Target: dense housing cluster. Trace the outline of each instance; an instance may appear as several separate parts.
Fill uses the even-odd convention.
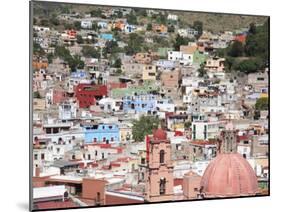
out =
[[[268,48],[267,40],[268,33],[266,16],[252,20],[249,16],[236,16],[249,23],[226,30],[228,22],[217,31],[211,31],[200,18],[203,14],[198,13],[198,19],[191,24],[186,22],[189,16],[189,12],[93,6],[81,6],[66,4],[36,2],[34,6],[32,71],[33,71],[33,141],[32,166],[33,204],[35,209],[40,209],[129,204],[138,203],[213,198],[264,195],[268,193],[269,166],[268,162],[269,150],[269,131],[268,126],[269,110],[268,95],[269,91]]]

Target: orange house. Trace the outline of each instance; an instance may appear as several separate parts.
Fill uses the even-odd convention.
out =
[[[48,61],[46,60],[33,60],[32,65],[33,68],[37,70],[42,69],[46,69],[48,66]]]
[[[125,23],[122,21],[118,21],[114,23],[113,27],[114,29],[123,30],[125,27]]]
[[[153,31],[159,33],[167,33],[167,26],[166,26],[162,24],[160,25],[153,25]]]

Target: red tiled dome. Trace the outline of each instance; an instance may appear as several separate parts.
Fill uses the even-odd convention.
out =
[[[166,140],[167,139],[167,135],[165,131],[162,129],[156,129],[153,133],[153,138],[156,140]]]
[[[240,154],[236,153],[232,153],[230,154],[220,154],[210,163],[205,171],[201,181],[201,185],[203,193],[205,193],[206,197],[216,197],[239,196],[244,196],[255,195],[258,190],[257,178],[254,171],[248,162]]]

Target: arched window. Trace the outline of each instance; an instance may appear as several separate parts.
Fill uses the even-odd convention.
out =
[[[159,188],[159,192],[161,196],[162,195],[165,194],[166,190],[166,179],[164,178],[160,178]]]
[[[160,150],[160,161],[161,165],[163,162],[164,164],[165,152],[164,150]]]

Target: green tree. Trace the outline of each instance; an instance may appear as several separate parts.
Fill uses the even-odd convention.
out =
[[[137,17],[133,12],[132,10],[131,13],[126,16],[127,20],[128,23],[133,25],[137,25],[138,24]]]
[[[169,25],[168,28],[168,32],[170,33],[174,33],[175,32],[175,28],[174,25]]]
[[[203,23],[200,21],[194,21],[193,26],[193,30],[194,28],[197,32],[198,30],[198,33],[196,37],[198,38],[202,35],[203,31]]]
[[[249,33],[251,34],[255,34],[256,32],[256,27],[255,23],[251,23],[249,26]]]
[[[228,55],[232,57],[239,57],[243,55],[244,49],[244,48],[242,43],[238,41],[234,41],[231,45],[229,51],[228,50]]]
[[[98,58],[99,60],[100,56],[100,51],[95,48],[91,46],[83,46],[82,51],[83,56],[86,57]]]
[[[116,59],[113,65],[113,67],[117,68],[121,68],[122,62],[120,58]]]
[[[183,45],[188,45],[189,42],[192,41],[191,39],[187,38],[185,38],[181,36],[180,36],[178,33],[175,41],[174,44],[174,48],[177,52],[178,51],[180,50],[180,46]]]
[[[101,17],[102,15],[102,11],[99,7],[98,9],[92,10],[90,13],[92,18],[93,17]]]
[[[206,75],[206,71],[205,66],[204,64],[201,64],[199,69],[198,70],[199,75],[197,76],[201,77],[204,77]]]
[[[38,91],[34,91],[36,92],[33,92],[33,98],[41,98],[41,96],[39,92]]]
[[[77,30],[81,30],[81,22],[77,21],[75,21],[74,24],[74,29]]]
[[[70,68],[72,72],[76,71],[78,69],[83,69],[84,67],[84,62],[82,61],[80,56],[76,55],[75,55],[69,59],[67,60],[69,61],[67,61]]]
[[[142,50],[142,46],[144,42],[144,38],[140,35],[135,33],[131,33],[129,36],[128,46],[125,47],[125,50],[126,54],[131,55],[135,54],[136,53],[141,51]]]
[[[153,116],[141,116],[139,120],[134,120],[133,123],[132,131],[133,137],[134,140],[140,142],[138,141],[143,141],[146,135],[152,134],[153,130],[153,129],[157,129],[160,122],[158,118]]]
[[[53,15],[50,20],[50,23],[53,25],[58,26],[60,23],[59,19],[54,15]]]
[[[83,39],[81,35],[77,35],[77,43],[79,44],[83,44],[84,40],[83,42]]]
[[[263,110],[268,110],[269,106],[268,98],[266,97],[262,97],[257,100],[255,105],[255,109],[260,111]]]
[[[147,29],[145,30],[150,31],[152,30],[152,24],[150,23],[147,24]]]
[[[53,57],[54,59],[54,54],[52,53],[48,53],[47,55],[48,63],[52,63]]]
[[[262,60],[263,66],[267,65],[269,58],[268,59],[269,51],[269,45],[268,47],[269,41],[269,30],[268,21],[266,21],[262,26],[258,26],[255,30],[250,30],[256,32],[254,33],[249,33],[249,34],[246,39],[245,50],[246,56],[255,57],[260,57]]]
[[[237,70],[241,71],[242,72],[247,74],[257,72],[261,66],[262,62],[260,58],[249,58],[251,59],[244,60],[236,64],[235,63],[234,69]]]

